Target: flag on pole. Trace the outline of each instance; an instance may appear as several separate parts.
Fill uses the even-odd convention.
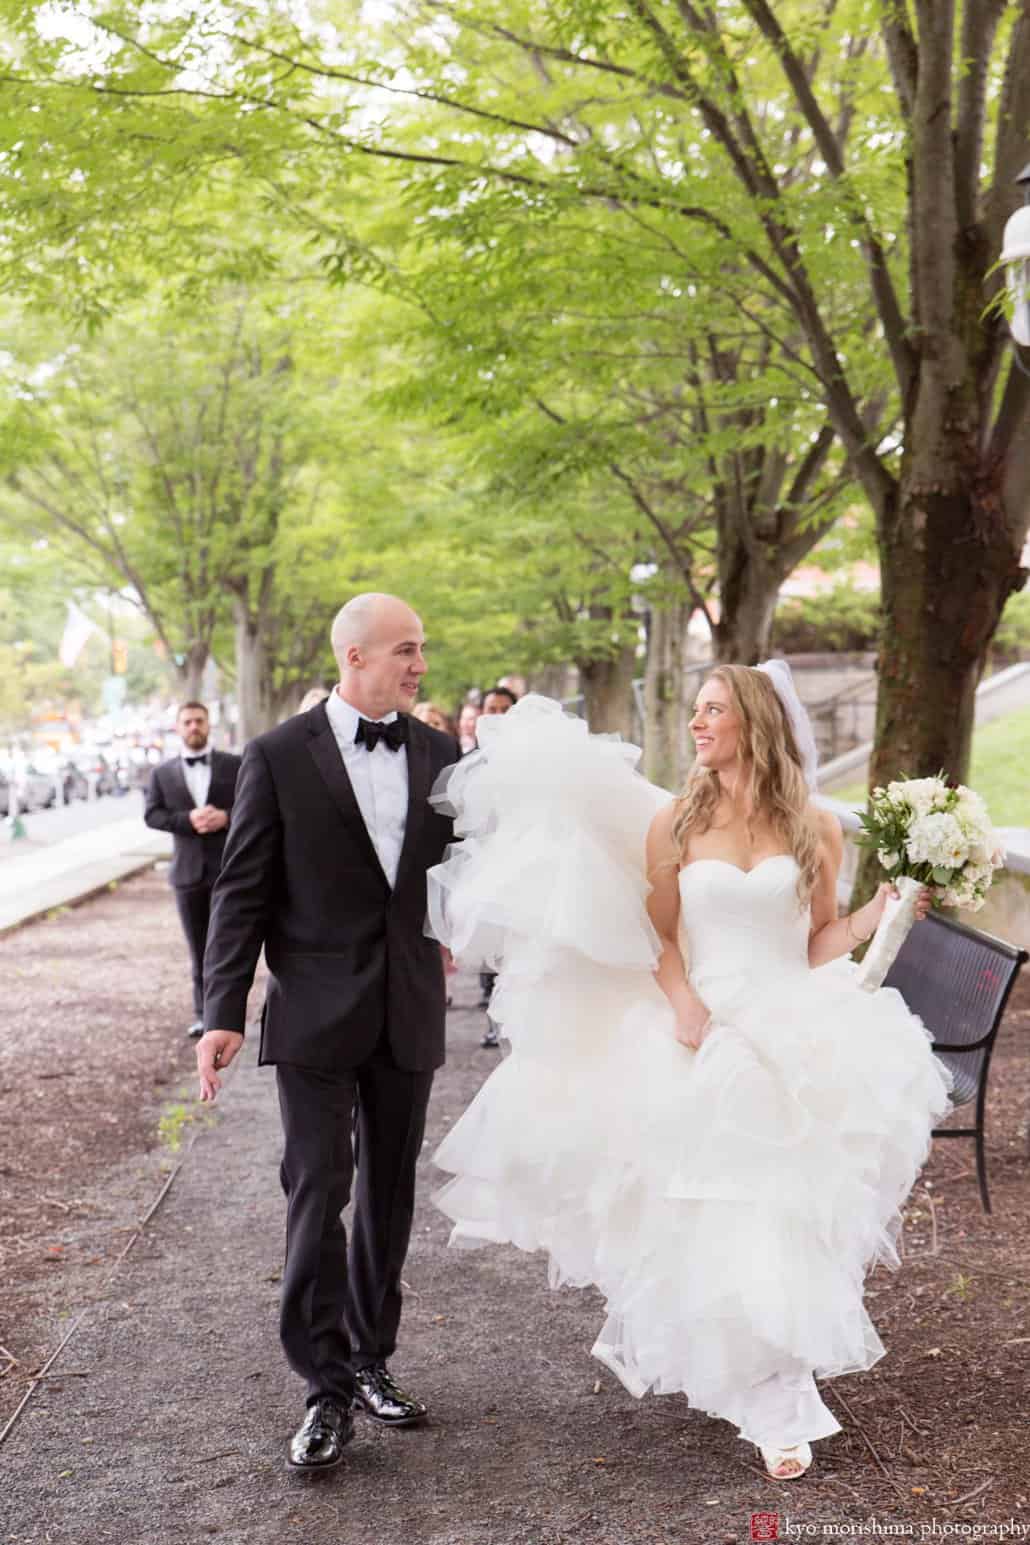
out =
[[[88,616],[73,602],[69,601],[67,605],[67,617],[59,649],[60,662],[67,668],[74,666],[90,636],[97,628]]]

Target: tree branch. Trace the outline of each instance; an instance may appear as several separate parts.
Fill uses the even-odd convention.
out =
[[[744,0],[747,9],[776,52],[787,80],[831,177],[842,186],[849,220],[858,234],[869,270],[872,290],[891,354],[902,398],[907,398],[914,377],[916,362],[907,338],[907,328],[882,244],[870,226],[846,170],[842,146],[825,116],[813,90],[806,68],[795,52],[767,0]]]
[[[919,71],[912,125],[913,147],[909,237],[912,251],[916,309],[915,321],[924,338],[924,357],[950,373],[953,361],[942,357],[952,333],[955,293],[957,220],[955,200],[955,163],[952,133],[951,99],[953,60],[954,0],[915,0],[919,27]]]
[[[919,52],[910,24],[906,0],[883,0],[882,32],[895,89],[903,119],[910,123],[915,111],[919,66]]]
[[[961,66],[958,83],[955,142],[955,198],[959,230],[970,231],[978,219],[980,181],[986,111],[987,83],[994,40],[1006,0],[965,0],[962,18],[961,45]]]
[[[223,37],[234,46],[241,46],[261,53],[316,77],[344,81],[350,84],[441,105],[454,111],[481,119],[489,123],[551,138],[571,148],[578,148],[580,142],[550,125],[529,121],[490,111],[437,92],[418,87],[401,87],[325,65],[317,65],[289,57],[265,44],[222,31],[213,35]]]

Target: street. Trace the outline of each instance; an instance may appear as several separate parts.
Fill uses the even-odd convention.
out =
[[[133,790],[121,796],[107,796],[91,801],[77,800],[68,805],[35,812],[21,816],[25,837],[12,838],[12,824],[8,821],[0,821],[0,861],[31,852],[35,847],[48,846],[74,836],[135,817],[142,821],[143,795],[141,790]]]

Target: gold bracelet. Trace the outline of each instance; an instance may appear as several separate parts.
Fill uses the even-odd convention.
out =
[[[859,937],[852,927],[852,914],[846,914],[845,918],[846,936],[850,938],[856,945],[867,942],[872,938],[874,930],[868,935]]]

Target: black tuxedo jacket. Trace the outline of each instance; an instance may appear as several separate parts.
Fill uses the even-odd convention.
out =
[[[452,821],[432,810],[427,797],[440,770],[458,758],[453,739],[409,717],[409,743],[395,754],[407,756],[409,791],[407,818],[395,889],[391,890],[368,833],[323,703],[251,741],[244,751],[229,839],[213,899],[204,968],[206,1029],[244,1030],[246,1000],[262,945],[270,973],[262,1019],[260,1061],[337,1071],[356,1066],[369,1056],[385,1028],[397,1066],[410,1071],[430,1071],[444,1062],[445,993],[439,944],[424,936],[427,870],[440,861],[452,835]]]
[[[200,835],[191,826],[188,813],[196,806],[187,784],[181,759],[177,756],[155,767],[149,781],[145,800],[144,821],[152,828],[172,833],[174,841],[173,856],[169,872],[170,883],[176,888],[188,888],[204,884],[212,886],[220,870],[228,830]],[[211,776],[208,803],[230,813],[230,822],[241,758],[233,753],[213,750],[211,754]]]

